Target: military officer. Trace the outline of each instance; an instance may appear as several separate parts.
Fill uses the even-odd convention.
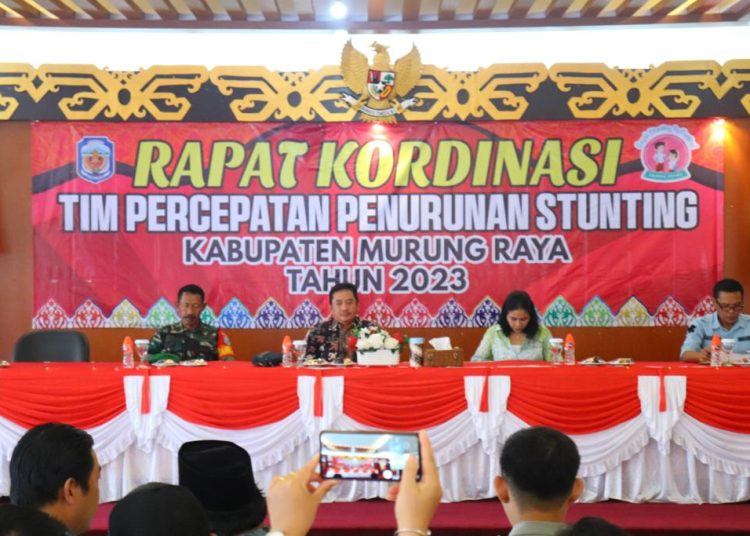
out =
[[[177,310],[181,321],[163,327],[151,338],[148,351],[149,355],[154,355],[162,353],[174,354],[182,360],[189,360],[201,358],[207,361],[214,361],[220,358],[217,346],[230,346],[228,341],[218,328],[202,323],[201,314],[205,307],[205,294],[202,288],[193,284],[182,286],[178,292]],[[223,339],[219,345],[219,336]],[[222,358],[229,357],[222,354]]]

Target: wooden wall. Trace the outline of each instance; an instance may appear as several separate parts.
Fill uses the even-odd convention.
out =
[[[572,333],[576,341],[576,355],[580,358],[596,355],[609,359],[617,357],[631,357],[640,361],[668,361],[677,359],[684,336],[684,328],[627,328],[551,328],[552,333],[563,338],[568,332]],[[226,330],[238,359],[247,360],[264,350],[280,351],[282,338],[288,334],[294,339],[304,339],[306,329],[270,330]],[[100,361],[115,361],[120,359],[120,343],[126,335],[136,338],[148,338],[154,333],[151,329],[85,329],[92,348],[92,359]],[[464,329],[444,330],[437,328],[422,328],[410,330],[397,330],[409,336],[423,336],[427,339],[447,335],[451,337],[451,341],[465,350],[466,360],[472,355],[483,335],[484,329],[468,328]],[[409,355],[404,348],[401,358],[406,361]]]
[[[2,296],[0,308],[0,359],[9,359],[16,338],[31,327],[33,283],[32,265],[33,251],[31,220],[31,151],[30,124],[26,122],[0,122],[0,265]],[[725,144],[725,275],[739,279],[750,292],[750,170],[750,119],[727,120]],[[578,357],[600,355],[606,358],[629,356],[639,360],[661,361],[677,359],[685,328],[644,328],[574,328],[570,330],[576,338]],[[236,352],[241,359],[247,359],[264,350],[278,350],[283,336],[288,333],[295,338],[302,338],[305,330],[228,330]],[[91,342],[93,360],[112,361],[119,359],[120,343],[125,335],[148,338],[153,331],[145,329],[93,329],[85,331]],[[470,356],[476,347],[484,330],[475,327],[447,330],[425,329],[402,330],[406,335],[431,337],[447,335]],[[564,336],[568,329],[552,328],[554,335]]]
[[[31,327],[32,312],[33,282],[31,208],[31,135],[30,123],[0,122],[0,272],[2,279],[0,297],[0,359],[9,359],[16,339]]]

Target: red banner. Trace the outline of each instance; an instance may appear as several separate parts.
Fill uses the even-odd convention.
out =
[[[723,147],[717,124],[709,120],[673,121],[406,123],[388,126],[353,123],[309,124],[204,124],[36,123],[33,127],[33,208],[35,268],[35,326],[158,326],[177,318],[173,306],[177,289],[185,283],[199,283],[208,293],[204,321],[228,327],[306,327],[328,316],[327,292],[336,280],[355,281],[361,291],[361,313],[387,326],[484,326],[494,323],[504,296],[514,288],[529,291],[547,325],[683,325],[689,316],[710,306],[705,298],[723,270]]]

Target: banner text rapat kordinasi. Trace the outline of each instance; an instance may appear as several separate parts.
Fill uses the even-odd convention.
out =
[[[620,137],[602,140],[590,137],[578,139],[566,148],[561,140],[547,139],[535,148],[535,141],[527,138],[518,148],[513,140],[479,140],[472,144],[458,140],[440,140],[434,145],[424,141],[402,141],[396,148],[384,140],[358,141],[321,141],[317,165],[298,166],[301,160],[309,160],[310,144],[304,141],[258,142],[247,147],[238,141],[214,141],[208,147],[197,141],[187,141],[177,148],[162,140],[143,140],[138,145],[133,187],[143,188],[153,184],[159,188],[176,188],[188,180],[193,189],[222,188],[225,184],[225,175],[228,170],[242,170],[235,187],[246,188],[255,181],[265,189],[294,189],[302,182],[309,183],[314,179],[314,186],[319,189],[335,187],[346,189],[356,185],[368,189],[418,187],[450,188],[463,185],[472,187],[537,186],[544,180],[557,187],[585,187],[595,183],[605,186],[614,186],[623,142]],[[298,175],[298,167],[314,171],[314,177]],[[204,163],[205,153],[209,156],[207,169]]]

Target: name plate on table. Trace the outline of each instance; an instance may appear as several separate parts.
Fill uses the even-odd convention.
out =
[[[464,360],[464,353],[463,349],[456,347],[449,350],[439,350],[431,349],[425,350],[423,364],[424,367],[462,367]]]

